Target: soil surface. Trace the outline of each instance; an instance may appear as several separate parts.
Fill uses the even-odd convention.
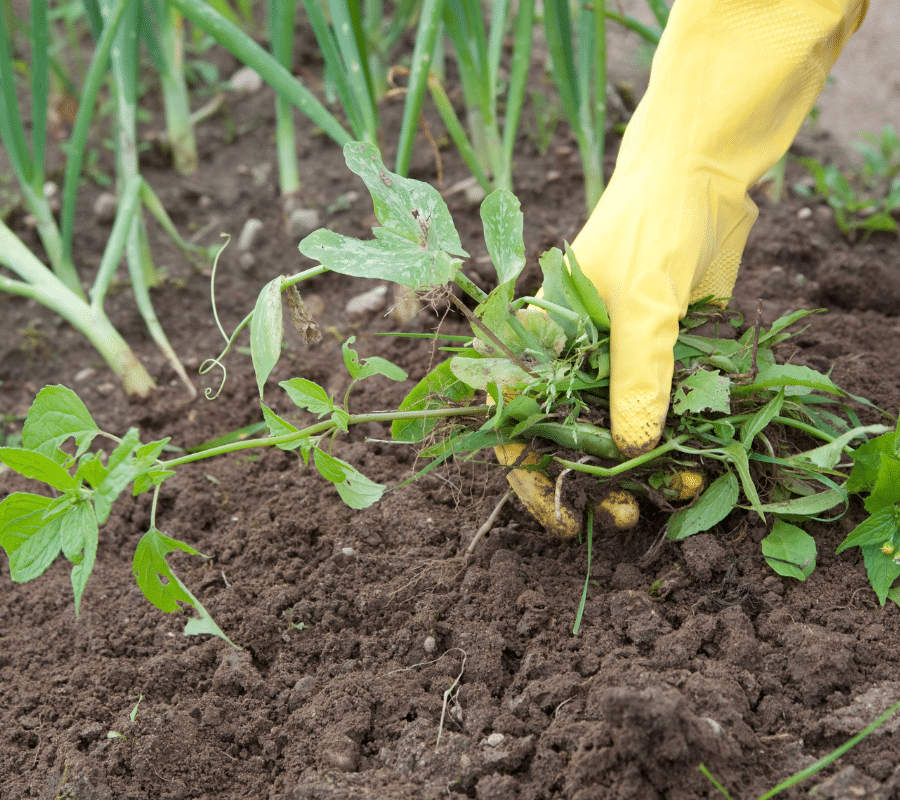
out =
[[[94,800],[376,798],[696,798],[721,796],[697,768],[702,762],[736,798],[752,798],[836,748],[899,698],[900,608],[878,605],[856,550],[834,556],[834,549],[864,514],[857,504],[839,521],[808,526],[818,541],[819,566],[805,584],[776,576],[759,556],[765,529],[755,515],[736,510],[714,533],[658,546],[661,522],[651,513],[634,533],[595,540],[588,601],[580,634],[571,633],[587,565],[586,547],[549,538],[517,502],[508,504],[471,557],[463,552],[507,488],[502,468],[459,462],[391,492],[363,512],[346,508],[332,486],[290,454],[273,448],[189,464],[162,486],[158,527],[212,558],[170,557],[174,568],[240,650],[216,638],[183,636],[184,618],[159,612],[144,599],[130,572],[135,545],[149,525],[150,495],[120,497],[102,530],[97,563],[76,619],[67,562],[61,560],[30,585],[13,584],[4,560],[0,585],[0,797]],[[837,384],[896,415],[900,404],[900,245],[894,235],[851,244],[839,234],[827,209],[788,194],[780,205],[758,193],[761,216],[751,237],[733,303],[752,323],[761,298],[764,323],[792,309],[826,307],[782,355],[831,373]],[[48,383],[76,389],[102,428],[120,436],[134,425],[145,442],[167,436],[184,449],[262,420],[252,368],[245,352],[227,356],[227,379],[217,400],[192,399],[148,338],[126,284],[107,303],[111,315],[160,385],[146,404],[130,402],[85,339],[33,302],[0,297],[0,398],[5,436],[14,437],[35,394]],[[283,225],[274,163],[272,95],[263,92],[227,99],[228,126],[220,116],[199,127],[202,161],[198,173],[181,178],[154,147],[144,154],[143,171],[181,229],[211,244],[222,230],[237,237],[248,217],[262,220],[263,230],[247,259],[232,244],[221,260],[215,286],[221,323],[229,332],[247,314],[266,281],[309,267]],[[404,385],[373,378],[354,391],[352,409],[394,408],[434,360],[428,341],[375,336],[403,328],[384,308],[352,313],[346,303],[373,285],[329,275],[309,281],[303,292],[325,335],[308,349],[292,334],[267,387],[266,401],[277,413],[300,419],[276,382],[302,375],[341,396],[347,387],[340,342],[355,334],[360,355],[388,357],[411,374]],[[584,219],[582,180],[575,143],[562,128],[543,155],[524,131],[517,146],[517,190],[525,215],[529,267],[519,288],[536,289],[538,254],[574,236]],[[208,271],[194,269],[152,225],[152,248],[167,277],[153,295],[165,329],[199,387],[218,386],[219,372],[196,378],[199,365],[223,348],[210,308]],[[366,237],[373,220],[365,187],[346,170],[339,149],[301,122],[297,140],[306,175],[300,203],[341,232]],[[781,795],[800,798],[815,783],[819,798],[900,798],[896,718],[811,781]],[[413,450],[383,442],[390,433],[375,424],[335,441],[334,452],[377,481],[396,486],[419,466]],[[76,256],[86,276],[96,267],[111,226],[92,215],[98,187],[84,186]],[[462,191],[446,194],[476,275],[488,283],[476,205]],[[411,176],[436,182],[436,161],[423,137]],[[441,150],[444,188],[466,177],[458,156],[447,146]],[[35,487],[9,471],[0,474],[0,497]],[[441,318],[425,309],[405,329],[431,331]],[[38,245],[20,215],[12,220],[28,244]],[[804,154],[825,152],[829,142],[806,139]],[[385,106],[386,127],[397,124],[400,107]],[[462,332],[462,321],[447,315],[444,331]]]

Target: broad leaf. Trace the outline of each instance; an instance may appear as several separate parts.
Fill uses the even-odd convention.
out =
[[[73,391],[62,385],[45,386],[37,395],[29,410],[23,429],[23,443],[26,448],[38,452],[63,464],[67,457],[57,449],[69,438],[74,438],[77,446],[76,458],[83,454],[88,448],[93,439],[100,431],[84,404]]]
[[[203,606],[172,571],[166,560],[168,554],[177,550],[207,558],[189,545],[164,535],[155,527],[149,529],[141,539],[136,549],[133,564],[133,573],[138,584],[147,599],[159,609],[168,613],[180,611],[179,601],[188,604],[196,610],[200,618],[188,620],[185,630],[186,635],[208,633],[219,637],[235,646],[216,624]],[[167,579],[164,584],[161,578]]]
[[[709,371],[701,369],[688,376],[678,387],[673,400],[673,409],[677,414],[698,413],[707,409],[717,413],[730,413],[730,392],[731,380],[717,371]]]
[[[829,393],[839,395],[844,394],[828,377],[806,366],[789,364],[761,364],[758,375],[753,383],[745,386],[738,385],[734,387],[734,394],[746,395],[759,388],[776,387],[784,387],[785,395],[790,396],[800,394],[806,394],[806,389],[810,388]]]
[[[138,431],[132,427],[110,456],[107,465],[107,473],[102,482],[97,487],[93,497],[97,520],[101,524],[107,520],[113,503],[121,492],[149,465],[140,463],[135,459],[133,454],[140,444]]]
[[[370,506],[381,499],[386,487],[372,481],[360,473],[348,463],[329,455],[316,447],[313,452],[314,463],[321,475],[334,484],[343,501],[350,507],[356,509],[362,509]]]
[[[530,380],[530,375],[506,358],[486,358],[476,359],[457,356],[450,360],[450,368],[455,376],[472,388],[486,390],[489,383],[494,383],[503,388],[515,388],[527,384]]]
[[[773,503],[763,504],[760,507],[763,511],[777,515],[790,515],[808,517],[814,517],[839,505],[847,502],[846,493],[839,489],[831,489],[826,491]]]
[[[876,546],[880,547],[886,542],[891,541],[894,534],[898,529],[897,510],[892,506],[887,506],[876,511],[853,530],[836,549],[837,554],[850,547],[857,546],[863,547],[870,546]]]
[[[294,404],[320,417],[335,410],[335,404],[322,387],[311,381],[300,378],[295,378],[279,384],[287,393]]]
[[[275,437],[298,432],[297,428],[269,409],[265,404],[261,403],[261,408],[271,436]],[[308,439],[299,439],[290,443],[277,445],[281,450],[292,451],[303,445],[308,443]]]
[[[376,147],[369,143],[351,142],[344,146],[344,157],[348,167],[364,181],[372,197],[376,216],[381,225],[389,231],[421,247],[425,247],[427,242],[433,242],[433,246],[456,256],[467,257],[468,253],[463,250],[459,237],[446,204],[437,190],[429,184],[400,176],[387,170]]]
[[[64,555],[74,565],[71,574],[71,580],[74,596],[76,617],[79,613],[81,599],[95,562],[99,536],[98,521],[94,508],[87,502],[80,502],[73,505],[67,513],[59,517],[61,533],[61,547]]]
[[[900,575],[900,565],[884,553],[879,546],[871,545],[862,547],[863,557],[869,581],[879,600],[880,604],[884,605],[894,582]]]
[[[31,542],[44,525],[44,514],[53,501],[49,498],[29,493],[13,493],[0,503],[0,543],[9,558],[13,580],[24,582],[42,573],[56,557],[59,552],[59,547],[42,561],[30,557],[30,562],[38,564],[30,575],[24,561],[14,554],[25,544]],[[13,558],[22,567],[12,570]]]
[[[508,190],[498,189],[490,194],[483,202],[480,210],[488,252],[495,267],[500,285],[514,282],[524,268],[526,262],[523,235],[523,217],[518,199]]]
[[[281,292],[283,278],[279,276],[268,283],[259,294],[250,324],[251,357],[256,376],[260,398],[262,399],[266,380],[280,357],[283,335]]]
[[[763,553],[769,566],[778,574],[804,581],[815,569],[817,552],[815,540],[801,529],[781,520],[776,520],[771,533],[761,543]]]
[[[600,331],[610,331],[610,321],[607,306],[600,297],[594,284],[583,274],[574,254],[567,243],[565,243],[565,251],[572,282],[581,302],[587,310],[591,319]]]
[[[881,459],[882,455],[895,456],[894,446],[897,440],[897,433],[891,432],[875,438],[855,449],[851,455],[854,465],[846,484],[848,492],[859,492],[872,487],[875,483],[878,477]]]
[[[445,284],[453,278],[461,262],[443,250],[424,247],[380,229],[375,229],[376,241],[362,241],[324,229],[320,229],[306,237],[299,245],[300,252],[308,257],[316,260],[333,272],[358,277],[381,280],[387,280],[416,289],[424,289]]]
[[[42,481],[63,492],[72,489],[78,481],[63,466],[47,456],[35,451],[20,448],[2,447],[0,451],[0,462],[25,477]]]
[[[668,539],[679,540],[710,529],[725,518],[734,508],[738,500],[739,492],[738,478],[729,470],[713,482],[693,505],[677,512],[670,518],[668,529]]]
[[[863,437],[872,433],[883,433],[887,428],[882,425],[873,425],[871,426],[862,426],[848,431],[835,439],[831,442],[809,451],[804,452],[788,460],[795,461],[804,461],[812,464],[822,469],[833,469],[841,460],[844,450],[852,440]],[[896,499],[900,500],[900,490]]]

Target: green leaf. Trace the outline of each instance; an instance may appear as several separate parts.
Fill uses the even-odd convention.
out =
[[[25,477],[42,481],[63,492],[73,488],[77,483],[77,479],[73,476],[61,465],[47,456],[35,451],[20,448],[2,447],[0,451],[0,462]]]
[[[490,194],[483,202],[480,210],[488,252],[494,265],[498,278],[498,284],[504,284],[515,281],[523,270],[526,262],[523,235],[523,214],[521,213],[519,200],[510,192],[504,189],[498,189]]]
[[[467,403],[474,394],[474,390],[452,374],[449,361],[445,361],[425,376],[410,392],[400,405],[398,411],[422,411],[442,408],[449,405]],[[413,443],[422,441],[440,421],[439,417],[428,419],[396,420],[392,423],[392,437],[397,441]]]
[[[779,386],[784,387],[785,396],[804,394],[808,388],[839,395],[844,394],[829,378],[813,369],[805,366],[788,364],[781,365],[775,364],[762,364],[757,376],[753,383],[748,385],[736,385],[733,390],[735,395],[747,395],[760,388],[775,387]]]
[[[320,417],[333,412],[335,408],[334,402],[327,394],[324,389],[314,382],[300,378],[295,378],[279,384],[287,393],[294,404]]]
[[[179,602],[187,603],[195,609],[200,618],[188,620],[185,630],[186,635],[208,633],[219,637],[235,646],[216,624],[203,606],[172,571],[165,558],[168,554],[177,550],[207,558],[189,545],[164,535],[154,527],[146,532],[138,544],[133,561],[133,573],[137,582],[145,596],[154,606],[168,613],[181,610]]]
[[[81,599],[95,562],[99,536],[98,521],[94,508],[87,502],[80,502],[75,504],[63,515],[55,519],[60,520],[61,538],[61,547],[64,555],[74,565],[71,574],[71,580],[74,596],[76,617],[79,613]]]
[[[878,598],[882,607],[888,597],[893,583],[900,575],[900,565],[884,553],[878,545],[862,546],[865,565],[870,583]]]
[[[169,477],[177,473],[173,470],[169,470],[162,468],[155,468],[148,471],[141,475],[137,476],[134,483],[133,495],[136,496],[160,484]]]
[[[369,143],[351,142],[344,146],[344,156],[348,167],[364,181],[372,197],[376,216],[381,225],[391,232],[423,248],[428,241],[434,241],[434,246],[456,256],[467,257],[468,253],[463,250],[459,237],[446,204],[437,190],[428,184],[400,176],[387,170],[376,147]]]
[[[343,355],[345,364],[353,379],[360,380],[376,375],[382,375],[394,381],[402,381],[408,379],[408,374],[400,367],[381,357],[370,357],[360,362],[358,354],[349,346],[356,341],[356,336],[351,336],[342,346]]]
[[[138,431],[132,427],[110,456],[108,462],[106,475],[96,490],[93,497],[97,520],[101,524],[107,520],[113,503],[118,496],[148,465],[140,463],[132,456],[140,444]]]
[[[863,547],[870,546],[880,546],[891,540],[894,534],[898,530],[897,511],[893,506],[887,506],[876,511],[868,518],[858,525],[844,540],[837,548],[836,553],[840,553],[850,547],[857,546]]]
[[[867,511],[871,513],[885,506],[900,502],[900,459],[892,455],[882,455],[879,465],[877,476],[871,493],[864,504]]]
[[[878,477],[882,454],[892,457],[896,454],[894,449],[898,434],[891,432],[875,438],[863,444],[852,452],[851,456],[854,462],[854,466],[846,483],[847,490],[853,493],[873,487]]]
[[[771,568],[780,575],[804,581],[815,569],[817,552],[815,539],[801,529],[782,520],[776,520],[771,533],[763,539],[761,545],[763,554]]]
[[[732,472],[728,471],[713,482],[693,505],[677,512],[670,518],[667,535],[669,539],[680,540],[692,535],[708,530],[721,521],[732,511],[738,501],[739,491],[738,480]]]
[[[24,447],[63,463],[68,457],[59,451],[59,446],[69,438],[74,438],[77,446],[76,458],[81,456],[88,448],[93,439],[100,431],[84,404],[73,391],[62,385],[45,386],[37,395],[29,410],[22,432]]]
[[[313,448],[313,455],[315,466],[323,477],[334,484],[343,501],[350,507],[356,509],[362,509],[370,506],[381,499],[386,487],[372,481],[360,473],[348,463],[334,457],[317,448]]]
[[[298,432],[297,428],[282,418],[270,409],[264,404],[260,403],[263,413],[265,422],[266,422],[271,436],[275,437]],[[308,443],[308,439],[303,438],[290,443],[277,445],[281,449],[287,451],[292,451],[303,445]]]
[[[688,376],[679,386],[674,396],[673,403],[673,409],[676,414],[697,413],[706,409],[719,413],[730,413],[730,394],[731,380],[717,371],[709,371],[701,369]]]
[[[466,384],[474,389],[486,390],[489,383],[494,383],[503,388],[518,388],[530,381],[530,375],[506,358],[486,358],[476,359],[457,356],[450,360],[450,367],[454,375]]]
[[[765,517],[756,488],[749,470],[749,463],[747,454],[740,442],[734,442],[722,449],[727,453],[738,472],[744,493],[753,508],[759,515],[765,523]]]
[[[79,502],[68,496],[60,512],[47,519],[47,513],[55,501],[29,494],[17,493],[4,500],[0,507],[0,543],[6,551],[10,564],[10,573],[13,580],[22,583],[32,580],[42,574],[63,550],[66,557],[81,568],[73,570],[72,581],[78,611],[82,592],[92,569],[97,545],[97,521],[91,504],[83,501]]]
[[[424,289],[445,284],[453,278],[461,261],[451,257],[445,250],[417,245],[382,229],[375,229],[376,241],[362,241],[320,228],[301,241],[299,246],[300,252],[310,258],[317,260],[331,271],[350,276],[392,281],[415,289]]]
[[[741,442],[748,450],[752,445],[753,441],[758,434],[770,423],[773,418],[779,414],[783,406],[785,395],[782,389],[773,399],[755,413],[753,417],[744,424],[741,429]]]
[[[0,503],[0,544],[6,552],[10,562],[13,580],[24,582],[40,575],[58,555],[59,548],[48,557],[37,561],[32,557],[31,573],[25,563],[29,558],[22,559],[15,555],[20,548],[30,542],[44,526],[44,513],[53,501],[49,498],[29,493],[13,493]],[[14,560],[20,567],[13,569]]]
[[[572,310],[581,318],[586,320],[590,318],[590,313],[583,303],[575,286],[571,275],[565,264],[562,251],[558,248],[553,248],[540,255],[539,262],[543,275],[543,282],[542,287],[544,299],[554,304]],[[572,320],[567,317],[555,314],[551,311],[548,315],[563,328],[568,337],[576,338],[578,334],[578,327]]]
[[[565,247],[566,258],[568,262],[572,282],[582,304],[586,308],[591,319],[600,331],[610,331],[610,321],[607,306],[600,297],[594,284],[583,273],[567,241]]]
[[[256,376],[260,398],[263,398],[265,382],[280,357],[283,335],[281,288],[284,279],[280,276],[268,283],[259,294],[250,323],[251,356]]]
[[[763,511],[777,515],[788,515],[808,517],[814,517],[836,506],[847,502],[847,497],[845,492],[839,489],[831,489],[826,491],[774,503],[764,504],[760,506]]]
[[[833,469],[840,461],[845,449],[852,440],[863,437],[871,433],[881,433],[887,430],[886,426],[880,425],[858,427],[846,432],[831,442],[809,451],[804,452],[792,457],[789,461],[804,461],[810,463],[822,469]],[[900,500],[900,487],[898,487],[898,495],[896,499]]]

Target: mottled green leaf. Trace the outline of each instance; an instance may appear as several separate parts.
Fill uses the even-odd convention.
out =
[[[677,414],[698,413],[707,409],[717,413],[730,413],[730,392],[731,380],[717,371],[709,371],[701,369],[693,373],[680,383],[673,399],[673,409]]]
[[[508,190],[498,189],[490,194],[483,202],[480,210],[488,252],[495,267],[500,285],[515,281],[525,266],[525,249],[523,237],[523,217],[518,199]]]

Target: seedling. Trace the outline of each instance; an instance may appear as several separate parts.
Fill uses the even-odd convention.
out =
[[[797,159],[815,179],[814,189],[798,183],[794,188],[799,195],[809,198],[822,197],[834,211],[836,223],[845,236],[853,240],[857,231],[863,231],[865,240],[875,231],[898,232],[898,223],[893,215],[900,207],[900,138],[892,125],[886,125],[879,137],[864,133],[867,142],[854,145],[864,156],[863,168],[854,170],[849,178],[835,165],[826,166],[814,159],[804,158]]]
[[[331,440],[357,423],[391,422],[393,439],[416,446],[429,462],[416,474],[420,477],[450,458],[469,458],[498,446],[527,446],[534,458],[512,465],[519,470],[544,472],[556,481],[556,503],[591,518],[616,491],[626,489],[669,513],[668,536],[675,541],[715,527],[737,507],[751,511],[772,528],[761,549],[777,573],[803,581],[815,568],[816,542],[799,526],[847,505],[850,491],[872,491],[866,505],[876,521],[843,545],[877,546],[880,572],[869,574],[881,602],[899,597],[889,587],[899,573],[885,546],[897,547],[895,476],[900,468],[894,425],[863,425],[846,402],[854,398],[811,367],[777,363],[774,350],[791,336],[786,329],[812,312],[802,310],[778,319],[767,331],[757,323],[735,338],[699,336],[698,324],[739,325],[734,316],[703,303],[690,308],[674,351],[676,365],[671,409],[660,446],[629,460],[616,449],[606,423],[609,405],[609,319],[605,305],[567,247],[543,255],[544,296],[515,298],[514,285],[525,264],[522,215],[514,195],[499,189],[483,202],[481,212],[487,248],[496,268],[498,286],[488,294],[461,271],[465,252],[444,201],[433,187],[387,171],[374,145],[353,143],[344,148],[347,164],[369,188],[380,224],[372,241],[361,241],[322,229],[303,240],[300,251],[322,263],[290,278],[278,277],[263,288],[254,309],[231,336],[218,364],[244,328],[250,325],[250,348],[268,437],[227,442],[167,460],[160,458],[169,440],[142,444],[134,428],[120,438],[101,431],[74,392],[61,386],[43,388],[31,407],[23,431],[23,447],[0,447],[0,461],[25,476],[48,483],[57,497],[17,492],[0,503],[0,544],[7,552],[13,579],[22,582],[38,577],[61,552],[71,561],[77,611],[97,553],[98,531],[118,494],[133,482],[135,494],[153,490],[149,529],[137,547],[133,572],[147,599],[166,612],[192,606],[199,616],[188,621],[185,633],[210,633],[226,638],[206,610],[169,568],[165,556],[176,550],[201,555],[189,545],[166,536],[155,523],[159,486],[185,463],[267,445],[294,452],[330,482],[347,505],[360,510],[378,501],[387,490],[329,452]],[[394,412],[356,413],[350,406],[353,386],[377,374],[401,382],[407,373],[381,357],[362,359],[347,339],[341,350],[352,384],[341,401],[307,378],[298,377],[278,384],[294,404],[319,419],[300,429],[264,403],[265,384],[279,357],[283,333],[282,292],[287,292],[293,325],[310,341],[319,331],[304,309],[297,284],[326,271],[395,282],[415,290],[452,298],[472,324],[472,335],[452,342],[451,357],[423,377]],[[849,485],[845,472],[852,441],[880,436],[857,451]],[[106,457],[88,450],[97,436],[114,441],[115,449]],[[477,303],[473,311],[448,291],[451,281]],[[60,448],[70,437],[76,441],[74,455]]]

